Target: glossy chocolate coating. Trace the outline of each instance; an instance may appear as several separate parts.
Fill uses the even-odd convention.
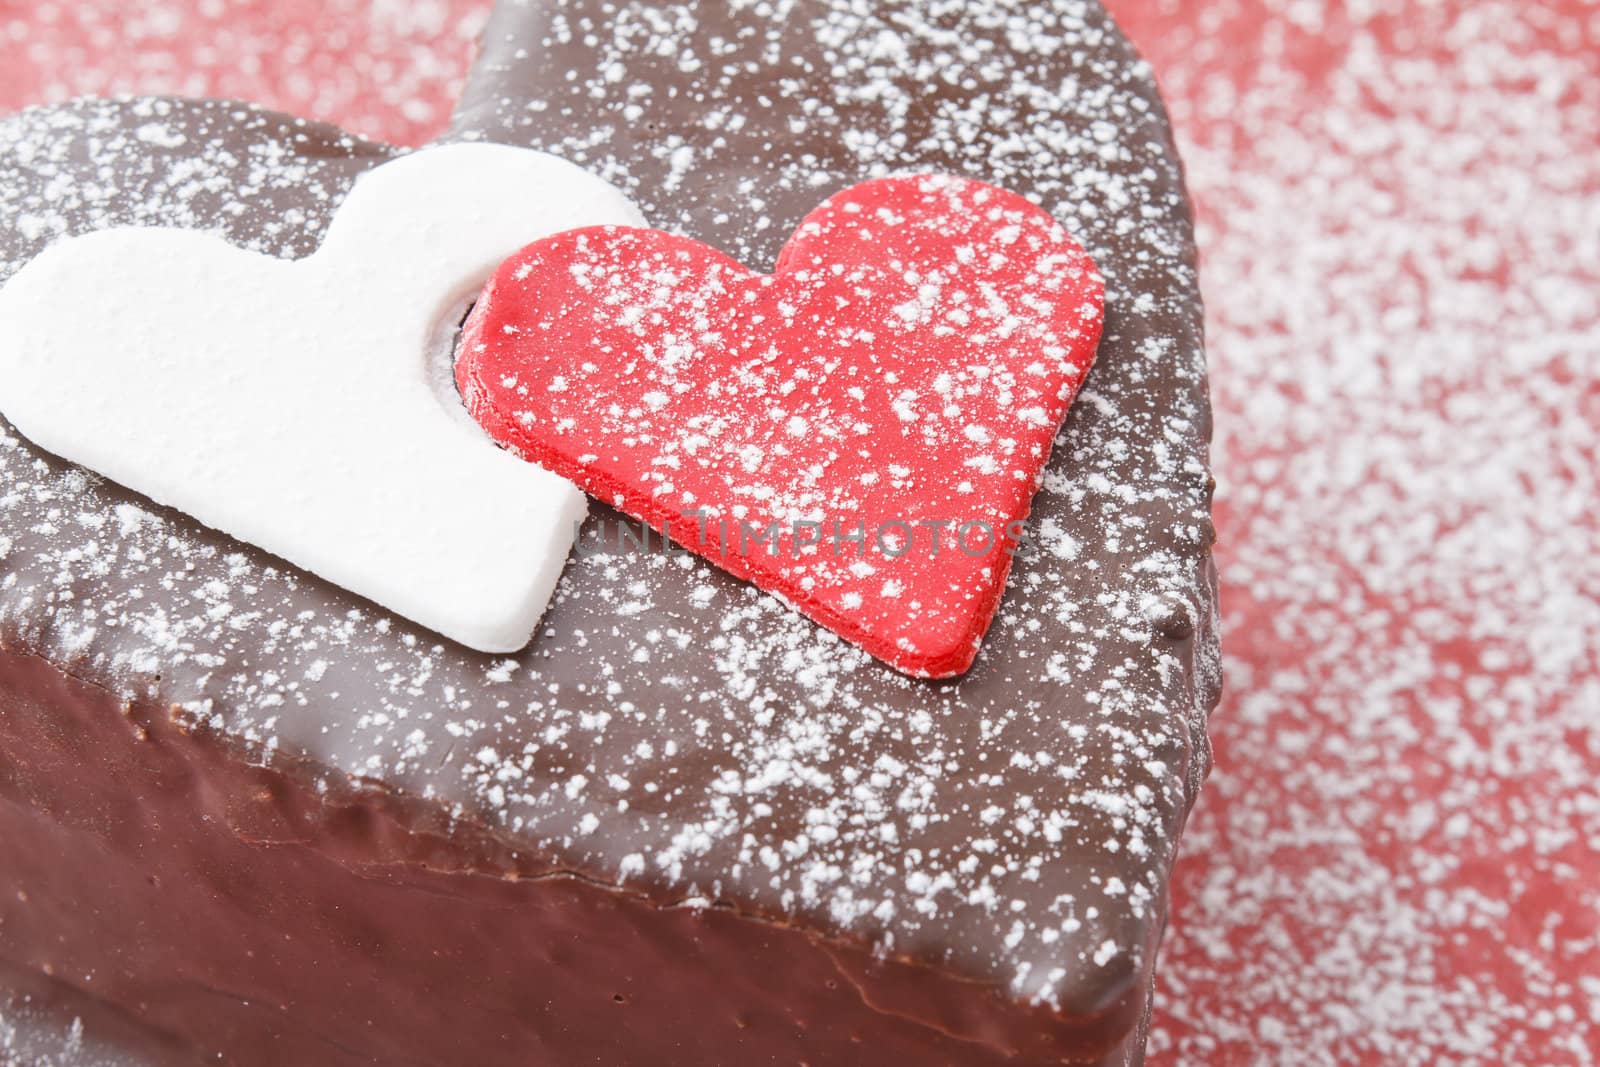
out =
[[[618,182],[652,219],[767,268],[798,218],[839,187],[884,171],[950,170],[1018,190],[1056,213],[1094,254],[1109,283],[1106,336],[1098,362],[1062,433],[1031,521],[1041,550],[1018,564],[976,667],[960,680],[936,684],[902,677],[706,564],[631,549],[574,556],[537,640],[517,658],[486,657],[456,647],[267,556],[36,452],[7,428],[0,442],[1,848],[26,848],[29,861],[1,865],[0,958],[99,995],[195,1051],[249,1064],[299,1051],[313,1062],[815,1062],[1127,1062],[1137,1058],[1176,838],[1209,762],[1203,724],[1219,689],[1206,449],[1209,422],[1190,222],[1178,162],[1149,73],[1097,5],[1061,2],[1023,15],[1005,5],[796,3],[665,6],[507,2],[496,13],[451,133],[555,150]],[[202,226],[279,256],[309,253],[350,181],[393,153],[332,130],[222,102],[142,101],[34,111],[0,125],[0,279],[60,235],[124,223]],[[588,536],[619,521],[598,506]]]

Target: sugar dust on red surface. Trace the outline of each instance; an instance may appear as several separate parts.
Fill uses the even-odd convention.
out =
[[[801,222],[770,275],[756,274],[712,247],[655,229],[603,227],[570,231],[533,243],[500,266],[465,321],[455,377],[464,405],[490,436],[734,574],[781,596],[810,618],[908,675],[937,678],[962,675],[971,665],[998,605],[1063,418],[1097,353],[1106,286],[1090,257],[1058,221],[1019,195],[947,174],[881,178],[835,193]]]

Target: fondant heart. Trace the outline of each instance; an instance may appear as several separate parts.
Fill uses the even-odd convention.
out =
[[[464,415],[450,385],[447,350],[464,303],[505,256],[529,240],[576,226],[640,221],[632,206],[607,183],[553,156],[504,146],[462,144],[430,148],[379,167],[358,179],[315,255],[292,262],[243,251],[199,231],[115,228],[51,245],[0,289],[0,409],[35,444],[297,564],[468,646],[493,653],[526,645],[560,574],[587,502],[568,482],[507,455]]]
[[[1103,283],[1086,253],[1051,216],[1016,195],[965,179],[922,177],[869,181],[829,199],[804,221],[766,277],[695,241],[641,229],[599,228],[559,235],[528,247],[499,268],[467,321],[455,374],[469,410],[496,439],[755,584],[781,595],[812,618],[908,674],[946,677],[968,669],[995,610],[1055,433],[1095,353],[1103,318]]]

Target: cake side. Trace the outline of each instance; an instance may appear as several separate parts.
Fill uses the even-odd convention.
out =
[[[879,961],[858,947],[824,943],[792,925],[754,920],[724,907],[660,904],[565,871],[520,877],[518,856],[406,800],[292,765],[267,769],[210,730],[187,725],[159,703],[123,701],[28,654],[0,650],[0,751],[27,754],[26,762],[0,758],[0,958],[103,1005],[89,1018],[95,1034],[139,1050],[160,1067],[184,1063],[426,1064],[635,1063],[698,1065],[804,1059],[831,1064],[880,1061],[955,1064],[1125,1063],[1140,997],[1092,1019],[1067,1021],[920,968]]]

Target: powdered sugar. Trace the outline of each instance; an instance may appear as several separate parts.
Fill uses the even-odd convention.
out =
[[[1162,1063],[1594,1064],[1600,1038],[1592,975],[1600,972],[1600,734],[1600,573],[1596,566],[1600,422],[1595,371],[1600,354],[1600,73],[1593,5],[1379,1],[1339,6],[1256,0],[1217,0],[1177,19],[1142,14],[1130,30],[1149,47],[1174,101],[1201,216],[1219,400],[1222,565],[1229,580],[1231,698],[1215,721],[1219,760],[1175,874],[1175,922],[1163,955],[1151,1060]]]

